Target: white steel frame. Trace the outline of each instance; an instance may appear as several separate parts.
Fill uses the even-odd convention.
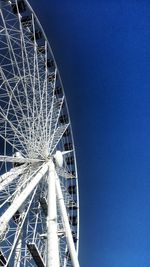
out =
[[[43,30],[35,14],[27,0],[0,0],[0,139],[3,149],[0,149],[0,169],[1,173],[0,180],[0,265],[5,266],[10,265],[16,267],[42,266],[49,267],[79,267],[78,257],[79,235],[79,204],[77,171],[75,151],[70,119],[66,100],[60,76],[58,70],[51,48]],[[63,166],[59,166],[56,155],[58,151],[62,151],[63,162]]]

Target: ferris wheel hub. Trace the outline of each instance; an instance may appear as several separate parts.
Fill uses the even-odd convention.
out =
[[[15,153],[13,156],[18,158],[22,158],[24,157],[20,154],[22,153],[18,151],[16,152]]]
[[[63,165],[63,156],[61,151],[56,151],[55,155],[54,156],[55,161],[57,166],[62,167]]]

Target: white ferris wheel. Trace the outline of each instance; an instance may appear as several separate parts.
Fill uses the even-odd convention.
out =
[[[75,151],[69,114],[61,80],[53,54],[50,46],[42,28],[35,14],[27,0],[0,0],[0,175],[0,266],[15,267],[30,267],[34,266],[43,267],[79,267],[78,256],[79,222],[79,207],[78,184]]]

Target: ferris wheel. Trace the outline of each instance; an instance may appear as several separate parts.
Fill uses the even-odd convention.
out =
[[[79,233],[79,207],[78,184],[75,150],[69,114],[61,79],[58,70],[51,48],[44,32],[35,14],[27,0],[0,0],[0,175],[0,266],[19,267],[30,267],[34,266],[43,267],[79,267],[78,257]]]

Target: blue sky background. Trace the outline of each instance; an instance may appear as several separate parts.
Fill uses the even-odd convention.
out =
[[[150,2],[146,0],[60,0],[29,0],[32,6],[36,12],[50,42],[62,77],[71,116],[77,155],[80,192],[80,252],[79,256],[81,267],[150,267]]]

